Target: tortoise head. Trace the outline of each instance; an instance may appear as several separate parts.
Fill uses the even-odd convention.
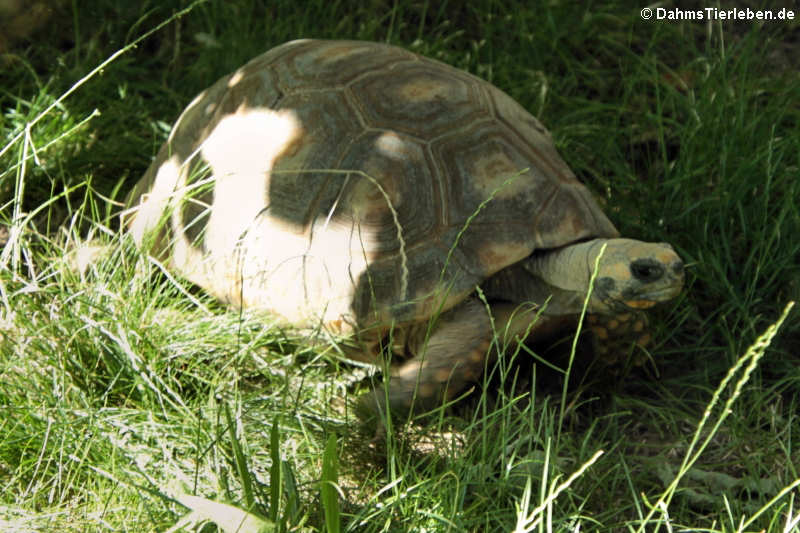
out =
[[[641,310],[672,299],[680,293],[684,280],[683,262],[668,243],[650,243],[629,239],[613,238],[592,240],[534,254],[524,262],[525,269],[549,286],[559,309],[579,312],[589,286],[598,256],[605,246],[599,265],[589,306],[590,313],[614,314],[631,310]]]
[[[590,304],[591,311],[601,313],[616,313],[627,309],[642,310],[672,299],[680,293],[684,282],[684,266],[681,259],[668,243],[651,243],[628,239],[610,239],[606,241],[606,248],[601,259]],[[596,250],[591,255],[590,268],[594,268],[594,260],[601,246],[595,246]]]

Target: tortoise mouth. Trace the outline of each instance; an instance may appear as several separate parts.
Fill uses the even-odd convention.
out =
[[[621,312],[634,310],[637,311],[648,309],[657,305],[671,300],[677,296],[680,292],[680,287],[667,287],[656,290],[648,291],[636,291],[631,294],[623,294],[622,297],[610,295],[600,287],[596,289],[598,298],[612,310],[616,312]]]

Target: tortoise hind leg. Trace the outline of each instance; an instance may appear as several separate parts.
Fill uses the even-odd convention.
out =
[[[363,417],[385,413],[388,399],[389,411],[396,417],[424,413],[442,405],[443,401],[452,399],[482,374],[492,335],[491,323],[484,306],[478,300],[468,300],[439,316],[428,336],[427,323],[421,325],[410,335],[407,348],[414,356],[400,366],[388,381],[388,391],[382,385],[358,399],[357,411]]]

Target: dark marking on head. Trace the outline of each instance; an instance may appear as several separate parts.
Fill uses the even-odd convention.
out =
[[[665,272],[664,266],[659,262],[653,259],[647,258],[642,258],[632,262],[630,266],[630,271],[634,278],[644,283],[651,283],[659,280],[664,276]]]
[[[596,289],[602,292],[606,293],[614,291],[616,287],[616,283],[614,279],[610,277],[603,277],[596,280],[595,285]]]

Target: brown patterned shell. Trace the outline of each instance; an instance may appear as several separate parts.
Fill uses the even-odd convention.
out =
[[[495,273],[538,250],[562,246],[581,239],[618,236],[614,227],[557,153],[545,128],[506,94],[485,81],[444,64],[392,46],[367,42],[303,40],[281,45],[256,58],[200,94],[181,115],[169,139],[131,196],[130,230],[140,242],[167,217],[166,230],[158,234],[157,245],[169,253],[171,266],[224,301],[273,312],[295,325],[310,326],[319,322],[345,330],[373,323],[412,322],[428,318],[438,307],[452,307]]]

